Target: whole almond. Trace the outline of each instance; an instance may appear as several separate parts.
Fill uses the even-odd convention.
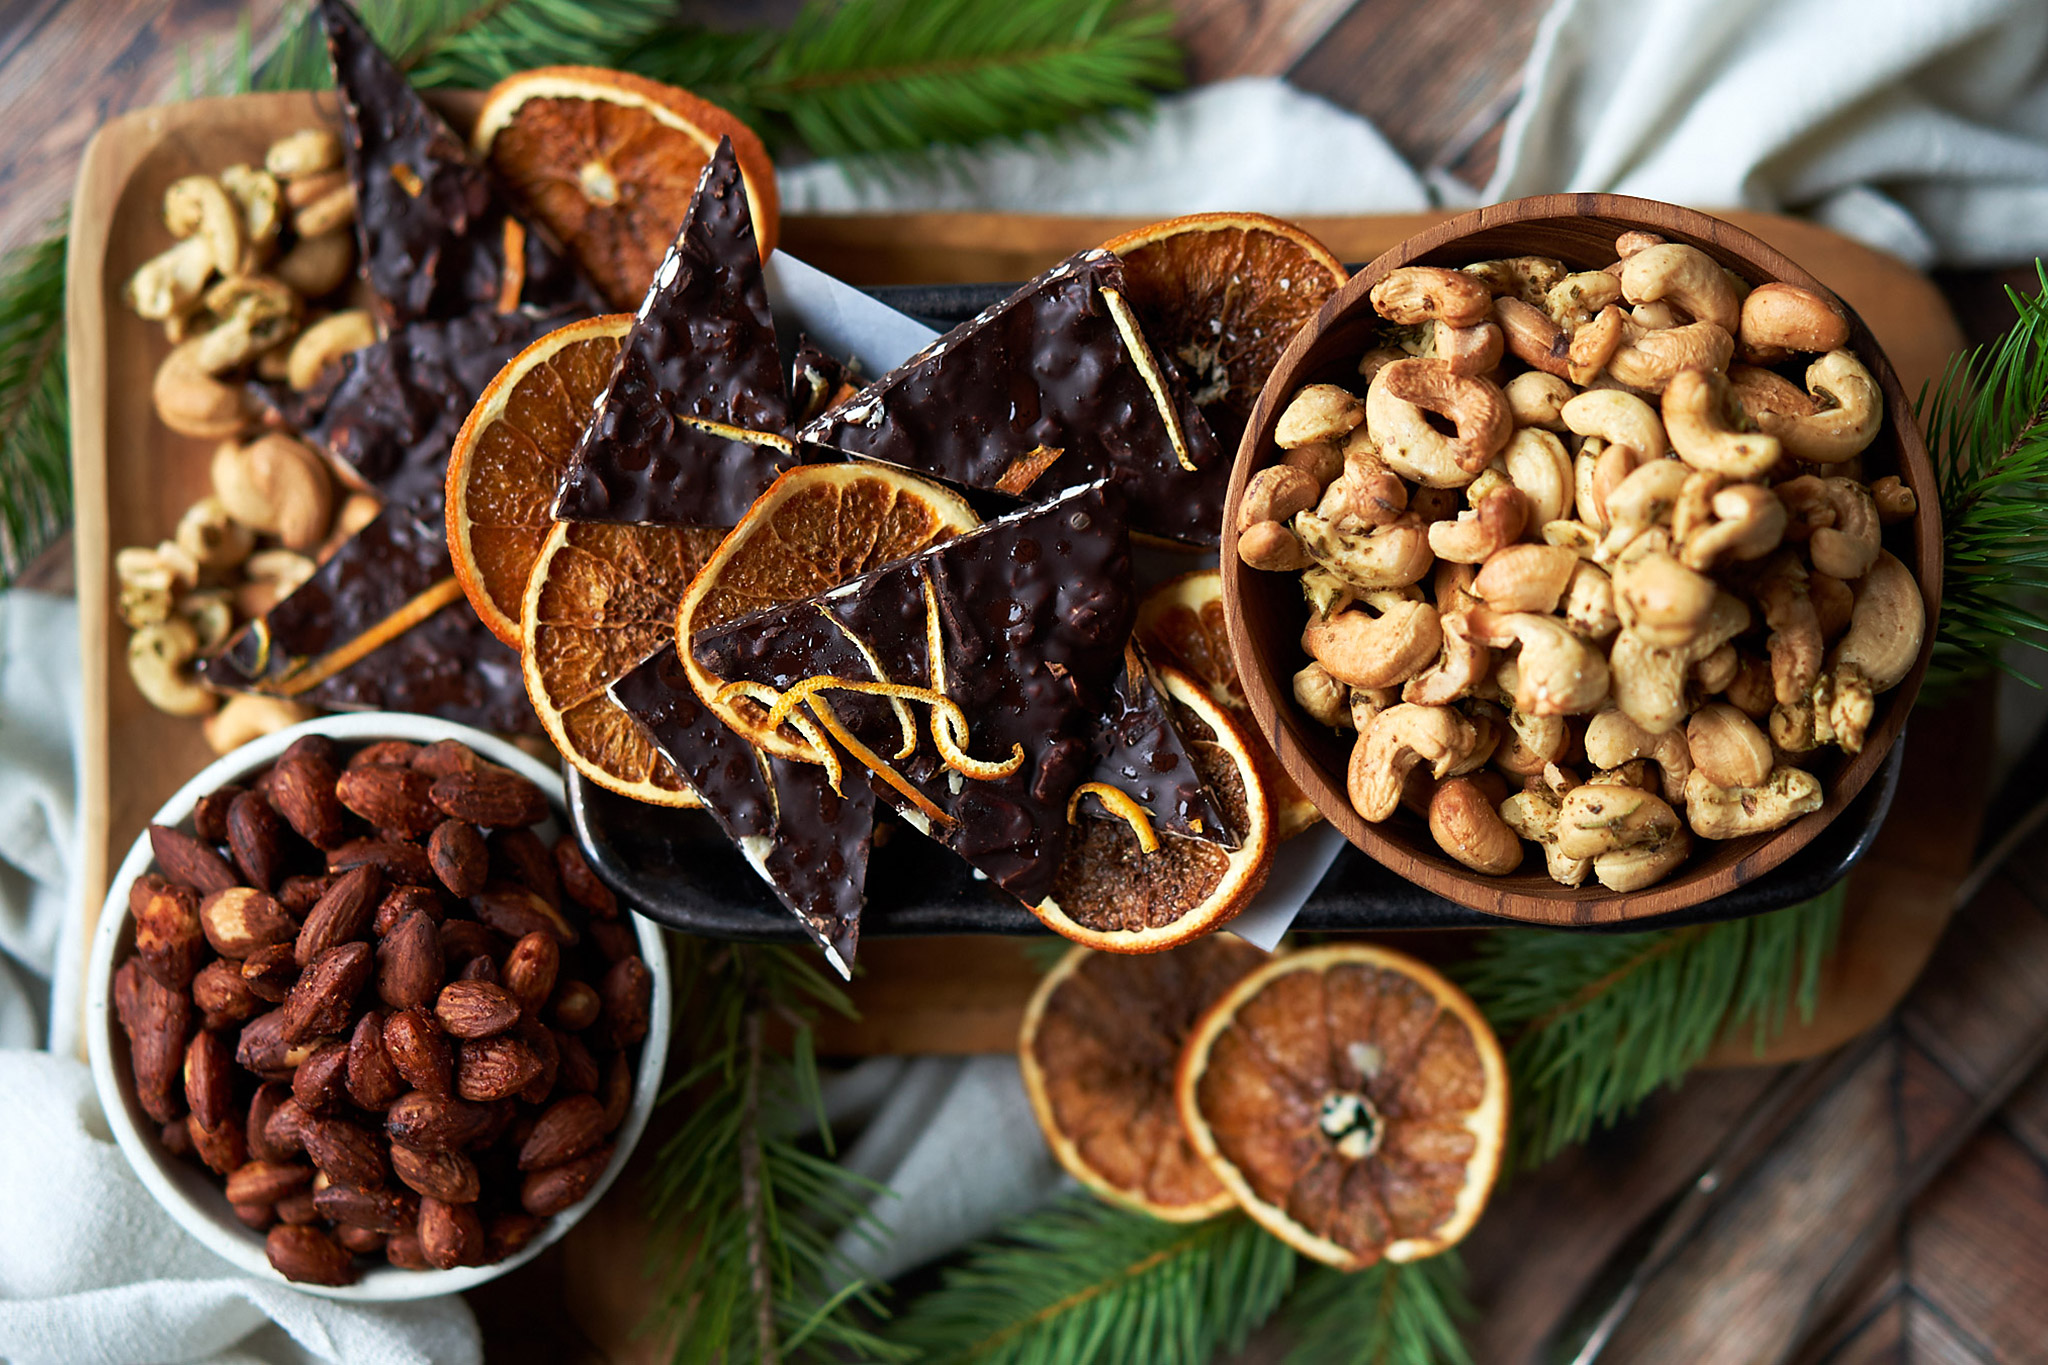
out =
[[[481,1136],[493,1125],[496,1115],[491,1108],[444,1096],[413,1091],[397,1100],[386,1113],[386,1127],[392,1141],[428,1151],[452,1151],[464,1148]]]
[[[340,1114],[347,1100],[346,1079],[348,1047],[345,1042],[335,1039],[323,1042],[296,1068],[291,1085],[294,1100],[303,1114],[328,1116]]]
[[[346,1224],[382,1233],[409,1231],[417,1217],[415,1201],[404,1194],[384,1189],[364,1190],[341,1184],[333,1184],[314,1193],[315,1206],[323,1216],[338,1224]]]
[[[555,1021],[562,1028],[573,1032],[589,1028],[598,1018],[601,1008],[600,998],[595,988],[578,979],[559,983],[554,994],[551,1007]]]
[[[271,945],[251,953],[241,964],[241,979],[248,992],[258,1000],[272,1004],[282,1004],[301,975],[292,943],[286,942]]]
[[[295,1096],[287,1094],[270,1113],[265,1123],[265,1140],[267,1146],[287,1157],[304,1152],[304,1126],[308,1116],[298,1103]]]
[[[192,980],[191,989],[194,1002],[203,1013],[202,1026],[211,1029],[224,1029],[253,1017],[264,1005],[243,980],[239,965],[233,959],[215,959],[200,970]]]
[[[483,760],[465,745],[453,740],[440,740],[422,747],[412,758],[411,766],[431,777],[437,778],[463,772],[472,772],[483,765]]]
[[[267,800],[253,792],[243,792],[235,798],[227,813],[227,841],[247,884],[265,891],[273,890],[282,874],[288,853],[286,841],[289,830]]]
[[[230,1207],[237,1219],[246,1226],[256,1231],[265,1231],[277,1220],[274,1206],[266,1204],[231,1203]]]
[[[428,796],[436,780],[409,767],[375,764],[348,770],[339,776],[335,791],[342,805],[377,828],[415,838],[427,836],[440,821],[441,815]]]
[[[588,922],[589,937],[607,963],[637,954],[638,940],[635,931],[622,921],[597,919]]]
[[[418,1193],[449,1203],[474,1203],[480,1195],[481,1183],[475,1163],[458,1151],[429,1151],[394,1141],[389,1149],[392,1167],[399,1180]]]
[[[456,974],[457,980],[481,982],[493,985],[502,985],[497,962],[489,955],[478,955],[463,964]]]
[[[285,1019],[282,1006],[255,1017],[243,1025],[237,1042],[236,1063],[266,1079],[289,1080],[296,1068],[314,1050],[310,1044],[293,1044],[284,1037]]]
[[[242,1123],[238,1117],[230,1116],[217,1125],[209,1128],[198,1123],[196,1116],[188,1114],[186,1121],[196,1154],[211,1169],[224,1176],[246,1163],[248,1155]]]
[[[286,1041],[294,1043],[316,1036],[344,1031],[352,1016],[355,997],[369,981],[373,963],[373,951],[367,943],[349,942],[328,949],[314,958],[301,975],[284,1004]]]
[[[518,1253],[546,1228],[546,1221],[520,1211],[505,1211],[493,1218],[487,1228],[487,1263],[496,1263]]]
[[[190,986],[205,959],[208,947],[199,913],[200,895],[194,888],[151,876],[139,880],[131,891],[130,905],[134,923],[135,949],[145,971],[168,989],[181,991]]]
[[[452,1269],[461,1265],[481,1263],[485,1252],[485,1233],[472,1203],[452,1204],[428,1196],[421,1199],[418,1230],[421,1252],[428,1263],[438,1269]]]
[[[477,955],[496,957],[509,948],[509,940],[473,919],[448,918],[439,926],[438,935],[444,960],[451,963],[462,963]]]
[[[403,1232],[389,1235],[386,1240],[385,1251],[388,1262],[396,1268],[417,1271],[433,1269],[425,1258],[416,1232]]]
[[[409,741],[395,740],[377,741],[367,745],[349,757],[345,765],[345,771],[352,771],[372,765],[386,765],[409,766],[420,752],[421,746]]]
[[[623,1121],[630,1108],[633,1092],[633,1070],[624,1052],[613,1052],[607,1062],[604,1077],[598,1096],[604,1103],[607,1133],[614,1131]]]
[[[413,1089],[430,1095],[447,1096],[453,1089],[453,1046],[432,1017],[422,1006],[396,1010],[384,1020],[383,1038],[386,1055],[397,1072]]]
[[[547,1217],[562,1212],[586,1196],[611,1160],[613,1146],[607,1143],[574,1160],[555,1166],[528,1172],[522,1182],[521,1203],[526,1212],[537,1217]]]
[[[566,946],[578,942],[577,934],[560,911],[551,906],[539,895],[523,887],[505,883],[494,883],[468,900],[469,904],[478,921],[514,940],[536,931],[549,933]]]
[[[323,851],[344,842],[346,812],[335,791],[339,775],[330,759],[314,749],[289,751],[274,765],[269,791],[270,802],[299,835]]]
[[[312,1166],[301,1163],[272,1162],[253,1158],[227,1176],[226,1191],[230,1203],[271,1205],[309,1184],[314,1174]]]
[[[537,824],[547,819],[548,808],[545,796],[532,782],[504,768],[480,767],[473,771],[452,773],[434,780],[429,793],[432,803],[448,817],[491,828],[502,828]]]
[[[353,1102],[360,1108],[375,1112],[382,1111],[409,1087],[388,1056],[384,1043],[384,1017],[372,1009],[358,1020],[348,1045],[347,1074],[347,1091]]]
[[[556,840],[552,854],[562,886],[568,897],[594,915],[606,919],[614,918],[618,913],[616,894],[595,874],[576,839],[566,835]]]
[[[515,1037],[501,1036],[462,1041],[458,1046],[455,1073],[457,1094],[471,1102],[487,1102],[514,1097],[542,1073],[542,1061],[532,1047]]]
[[[281,1103],[292,1098],[287,1084],[268,1081],[259,1087],[250,1103],[245,1128],[247,1143],[253,1159],[272,1164],[283,1164],[299,1149],[295,1133],[289,1144],[272,1143],[267,1125]]]
[[[386,1239],[386,1234],[344,1223],[334,1226],[333,1236],[340,1245],[354,1255],[382,1253]]]
[[[549,933],[534,932],[521,937],[508,954],[501,972],[504,985],[523,1010],[536,1017],[552,994],[560,964],[560,942]]]
[[[328,856],[328,871],[336,873],[366,865],[378,868],[389,883],[426,887],[435,885],[437,881],[427,850],[418,844],[391,838],[380,837],[352,840],[331,851]]]
[[[161,1125],[159,1129],[159,1141],[166,1151],[177,1157],[189,1157],[194,1154],[188,1128],[183,1118]]]
[[[332,874],[299,874],[286,877],[277,890],[277,900],[294,916],[303,918],[325,893],[335,879]]]
[[[427,845],[430,863],[436,876],[452,895],[462,898],[477,894],[489,880],[489,852],[484,840],[473,825],[457,820],[443,820],[432,832]]]
[[[272,1267],[291,1281],[337,1286],[352,1284],[356,1279],[352,1255],[325,1233],[316,1227],[281,1224],[270,1229],[266,1239],[266,1255]]]
[[[607,1132],[603,1104],[591,1095],[581,1094],[558,1100],[542,1113],[519,1151],[517,1162],[519,1170],[529,1171],[558,1165],[584,1154],[603,1142]]]
[[[545,1104],[553,1095],[559,1072],[560,1056],[553,1031],[533,1018],[523,1015],[513,1031],[515,1036],[528,1045],[540,1060],[541,1068],[536,1078],[520,1091],[518,1097],[527,1104],[537,1106]]]
[[[360,1189],[375,1189],[383,1184],[386,1171],[382,1144],[377,1134],[348,1120],[307,1116],[300,1124],[301,1137],[307,1154],[315,1166],[334,1182]]]
[[[491,859],[492,876],[522,886],[540,896],[552,910],[559,912],[562,904],[560,879],[554,858],[543,841],[528,827],[494,830],[487,841]]]
[[[243,959],[260,948],[291,941],[299,928],[280,904],[264,892],[247,887],[231,886],[206,895],[200,906],[200,921],[208,942],[223,957]]]
[[[555,1030],[554,1034],[560,1059],[557,1088],[564,1094],[596,1092],[600,1083],[600,1073],[596,1062],[582,1040],[576,1034]]]
[[[227,817],[232,801],[245,790],[236,784],[228,784],[202,797],[195,805],[193,816],[193,831],[196,837],[209,844],[219,844],[227,841]]]
[[[320,1223],[322,1219],[313,1201],[313,1191],[309,1187],[296,1192],[278,1201],[275,1210],[278,1219],[288,1225],[299,1226]]]
[[[204,895],[234,887],[239,881],[232,868],[216,849],[191,835],[167,826],[152,824],[148,830],[154,857],[170,880],[191,886]]]
[[[612,965],[598,985],[606,1026],[614,1043],[622,1047],[630,1046],[643,1040],[649,1030],[652,986],[652,976],[644,961],[636,955],[619,959]]]
[[[377,992],[383,1003],[396,1011],[432,1002],[442,983],[445,970],[442,942],[433,919],[417,910],[382,937],[377,948]]]
[[[377,904],[383,893],[383,874],[375,866],[360,866],[343,873],[334,881],[309,913],[296,938],[295,953],[302,966],[310,963],[314,957],[338,945],[367,937]]]
[[[371,929],[379,939],[389,934],[398,924],[415,912],[424,913],[437,925],[446,917],[447,908],[440,894],[425,887],[401,885],[389,889],[379,904]]]
[[[232,1057],[226,1045],[218,1034],[202,1030],[194,1034],[187,1047],[183,1067],[184,1088],[187,1105],[202,1127],[216,1128],[231,1115],[233,1084]]]
[[[183,1112],[182,1071],[187,1035],[191,1025],[191,1002],[186,995],[168,989],[141,969],[140,963],[132,958],[117,971],[113,987],[117,1016],[129,1039],[132,1071],[139,1103],[158,1124],[172,1121]]]
[[[456,981],[442,987],[433,1011],[446,1032],[460,1039],[480,1039],[504,1032],[515,1024],[520,1016],[519,1003],[501,986],[482,981]]]

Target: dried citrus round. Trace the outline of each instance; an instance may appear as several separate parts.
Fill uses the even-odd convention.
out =
[[[452,445],[446,479],[447,537],[456,577],[481,621],[500,640],[515,647],[520,644],[520,608],[535,560],[554,525],[551,511],[560,481],[608,379],[620,346],[634,319],[630,314],[614,314],[573,322],[536,340],[509,361],[482,393]]]
[[[1059,934],[1090,947],[1116,953],[1153,953],[1179,945],[1222,925],[1242,909],[1263,884],[1273,855],[1271,807],[1243,723],[1214,701],[1196,681],[1176,668],[1162,667],[1154,676],[1196,769],[1240,838],[1236,849],[1158,830],[1157,848],[1147,852],[1133,828],[1122,820],[1087,818],[1075,823],[1051,896],[1032,911]]]
[[[580,772],[602,787],[648,803],[671,806],[697,806],[695,794],[647,738],[638,723],[608,695],[608,687],[670,642],[676,600],[724,533],[715,529],[560,523],[552,529],[537,558],[522,604],[522,662],[528,694],[551,741]]]
[[[1509,1093],[1505,1061],[1493,1033],[1470,999],[1436,971],[1408,956],[1366,943],[1343,943],[1278,957],[1236,983],[1192,1029],[1177,1077],[1177,1104],[1196,1150],[1254,1219],[1304,1254],[1344,1270],[1429,1257],[1457,1243],[1477,1221],[1497,1177],[1507,1133]]]
[[[684,90],[628,73],[595,67],[554,66],[517,73],[488,91],[471,137],[476,148],[521,196],[533,213],[562,240],[604,294],[617,308],[637,307],[687,211],[697,181],[723,135],[730,137],[745,180],[761,255],[766,258],[777,239],[779,204],[774,169],[758,137],[732,114]]]
[[[1236,981],[1266,960],[1266,953],[1228,934],[1214,934],[1169,952],[1140,956],[1104,954],[1076,946],[1042,980],[1027,1006],[1018,1045],[1022,1080],[1049,1145],[1059,1162],[1082,1183],[1103,1197],[1169,1221],[1197,1221],[1231,1209],[1236,1199],[1193,1150],[1175,1104],[1174,1077],[1186,1036],[1197,1018]]]
[[[818,761],[806,743],[764,725],[766,710],[753,700],[719,697],[726,680],[711,675],[695,658],[689,643],[695,634],[758,610],[817,595],[857,575],[918,552],[979,524],[975,513],[956,493],[906,472],[879,464],[803,465],[783,473],[718,546],[689,587],[670,622],[691,682],[701,699],[730,726],[763,749],[803,761]]]
[[[1262,734],[1255,728],[1230,649],[1225,622],[1220,572],[1214,568],[1183,574],[1155,588],[1139,605],[1134,632],[1149,657],[1178,666],[1200,682],[1212,698],[1244,721],[1247,741],[1273,805],[1275,839],[1285,841],[1323,819],[1319,811],[1286,772]]]
[[[1126,232],[1103,245],[1123,260],[1129,301],[1151,343],[1172,355],[1192,393],[1227,448],[1234,448],[1268,375],[1295,333],[1349,277],[1346,269],[1325,246],[1293,224],[1258,213],[1219,212],[1183,216]]]

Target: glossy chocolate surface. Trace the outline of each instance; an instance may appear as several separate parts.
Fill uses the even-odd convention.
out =
[[[1177,379],[1166,355],[1154,352],[1182,427],[1193,473],[1181,466],[1156,400],[1102,296],[1123,287],[1122,263],[1105,251],[1074,256],[943,337],[917,356],[804,427],[802,437],[862,457],[911,468],[968,487],[1042,497],[1049,491],[1112,475],[1124,486],[1133,530],[1194,544],[1217,544],[1230,460]],[[1036,451],[1062,451],[1043,472],[1031,476]]]
[[[747,198],[729,139],[723,139],[700,178],[688,215],[665,256],[624,343],[598,411],[571,463],[555,508],[561,520],[731,526],[794,457],[782,447],[732,440],[691,427],[689,418],[743,431],[786,436],[791,425],[787,381],[778,353]]]
[[[603,301],[542,227],[517,216],[487,169],[473,158],[463,140],[422,101],[400,69],[376,46],[354,12],[340,0],[321,0],[319,8],[348,130],[346,159],[357,194],[357,234],[376,312],[387,326],[429,317],[446,318],[480,310],[496,311],[505,302],[508,241],[517,252],[517,291],[509,302],[551,309],[572,304],[585,316],[604,311]]]
[[[1140,655],[1131,647],[1117,676],[1093,737],[1094,769],[1085,780],[1103,783],[1125,792],[1150,814],[1156,829],[1235,848],[1239,837],[1195,768],[1182,738]],[[1097,809],[1092,801],[1084,804],[1083,811]]]
[[[614,683],[610,695],[640,721],[657,747],[690,782],[725,835],[748,855],[776,893],[816,939],[850,965],[855,957],[874,814],[873,795],[856,775],[844,783],[845,796],[832,791],[822,767],[763,755],[701,705],[672,645]]]

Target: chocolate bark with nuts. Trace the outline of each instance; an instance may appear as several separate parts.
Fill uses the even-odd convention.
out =
[[[554,512],[562,520],[706,526],[734,526],[776,476],[796,462],[788,439],[789,401],[764,287],[748,198],[729,139],[723,138],[700,176],[688,213],[658,270],[623,344],[597,412],[565,474]]]
[[[1165,357],[1147,346],[1121,301],[1124,285],[1122,262],[1100,249],[1073,256],[938,340],[899,367],[803,427],[799,438],[971,487],[1030,497],[1110,475],[1131,499],[1133,529],[1207,547],[1218,543],[1230,461]]]

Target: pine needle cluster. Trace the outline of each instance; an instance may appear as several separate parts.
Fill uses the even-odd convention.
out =
[[[1295,1340],[1286,1365],[1471,1365],[1459,1324],[1476,1316],[1464,1293],[1464,1270],[1455,1250],[1399,1266],[1385,1261],[1353,1275],[1318,1266],[1304,1275],[1283,1316]]]
[[[10,582],[22,567],[63,530],[70,516],[69,432],[64,343],[65,240],[61,235],[13,253],[0,263],[0,585]]]

